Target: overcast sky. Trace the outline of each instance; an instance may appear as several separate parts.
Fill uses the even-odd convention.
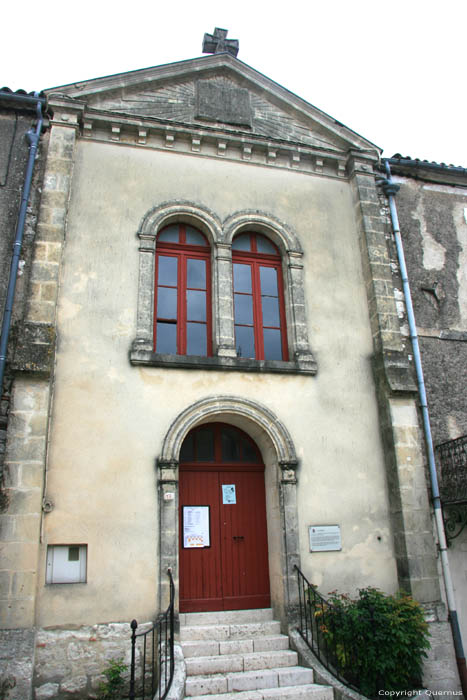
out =
[[[385,150],[385,157],[398,152],[405,156],[467,167],[466,110],[467,96],[466,73],[467,0],[392,0],[388,2],[365,0],[287,0],[275,3],[271,0],[143,0],[121,3],[105,0],[48,0],[41,2],[7,0],[1,11],[2,38],[0,44],[0,86],[35,91],[73,82],[201,56],[203,32],[212,33],[216,26],[229,29],[229,37],[240,41],[238,58],[324,111]]]

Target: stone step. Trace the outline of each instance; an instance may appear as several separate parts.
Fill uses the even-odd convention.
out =
[[[295,666],[298,661],[298,656],[296,652],[287,649],[275,651],[257,652],[241,654],[223,655],[217,655],[202,657],[194,657],[186,659],[186,671],[188,676],[259,670],[291,666]]]
[[[180,636],[186,667],[185,697],[200,700],[333,700],[333,688],[313,684],[313,669],[298,666],[298,653],[289,649],[289,640],[287,636],[280,634],[280,622],[272,620],[272,609],[233,611],[214,613],[186,613],[181,616]]]
[[[186,626],[181,626],[180,631],[180,638],[182,642],[198,640],[223,641],[245,639],[260,636],[272,636],[280,634],[280,622],[269,620],[262,622],[255,622],[236,624],[209,624],[205,625],[197,624]]]
[[[333,692],[331,688],[315,684],[307,684],[300,686],[273,688],[239,692],[216,694],[212,694],[197,696],[197,700],[333,700]]]
[[[225,641],[216,641],[202,640],[186,641],[182,642],[183,653],[185,658],[205,656],[213,656],[217,654],[234,654],[258,652],[289,649],[289,640],[286,635],[256,636],[256,638]]]
[[[183,626],[229,624],[236,624],[269,621],[273,619],[272,608],[262,608],[258,609],[237,610],[227,611],[221,611],[194,613],[180,613],[180,625]]]
[[[313,681],[313,670],[298,666],[292,666],[284,668],[272,668],[240,672],[212,674],[187,677],[185,689],[186,697],[192,697],[220,695],[227,693],[235,693],[256,691],[261,692],[272,689],[279,690],[274,697],[281,698],[280,691],[287,688],[311,685],[320,689],[327,690],[324,686],[314,686]],[[330,695],[317,696],[315,700],[332,700],[332,690]]]

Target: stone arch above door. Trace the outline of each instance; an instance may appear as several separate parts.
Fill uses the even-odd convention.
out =
[[[241,416],[262,429],[270,439],[274,447],[279,465],[294,471],[297,465],[297,458],[291,436],[286,428],[273,412],[261,404],[244,398],[229,396],[216,396],[203,399],[194,403],[177,416],[171,425],[164,439],[160,461],[169,462],[178,462],[181,445],[185,437],[191,429],[202,422],[214,419],[219,420],[224,415]]]
[[[161,606],[165,604],[167,593],[165,581],[165,571],[170,565],[178,585],[178,548],[179,536],[178,513],[178,470],[180,449],[184,439],[190,430],[198,425],[215,421],[223,421],[240,427],[252,437],[265,454],[266,469],[269,473],[272,506],[268,518],[273,544],[270,560],[274,575],[274,588],[273,603],[276,614],[281,617],[285,628],[296,614],[298,596],[294,566],[299,564],[299,551],[296,471],[298,463],[293,442],[288,430],[272,411],[258,402],[234,396],[215,396],[202,399],[189,406],[176,417],[170,426],[164,439],[161,454],[158,460],[158,484],[159,488],[160,526]]]

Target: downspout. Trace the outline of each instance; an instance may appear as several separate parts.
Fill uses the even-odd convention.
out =
[[[447,547],[438,481],[425,386],[417,331],[408,277],[395,200],[395,196],[400,186],[393,182],[389,163],[387,158],[384,162],[387,178],[381,183],[384,192],[388,198],[392,225],[402,279],[405,302],[407,313],[416,371],[419,397],[423,420],[424,433],[428,458],[431,487],[442,569],[450,621],[456,657],[463,694],[467,699],[467,673],[466,662],[456,607],[454,592],[447,551]]]
[[[19,261],[22,245],[27,208],[31,187],[35,160],[43,123],[42,104],[43,100],[39,98],[37,91],[32,97],[13,95],[2,95],[2,100],[11,96],[11,102],[17,102],[20,96],[25,103],[27,99],[30,105],[32,100],[36,102],[37,123],[35,130],[31,129],[26,134],[29,144],[29,155],[26,172],[13,249],[8,287],[0,339],[0,393],[3,386],[3,381],[7,356],[7,348],[11,322],[12,312],[19,266]]]

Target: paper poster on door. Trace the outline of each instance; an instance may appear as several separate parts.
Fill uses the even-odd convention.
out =
[[[223,484],[222,486],[223,504],[236,504],[236,488],[235,484]]]
[[[210,534],[209,511],[209,506],[183,506],[183,548],[201,548],[210,547]]]

